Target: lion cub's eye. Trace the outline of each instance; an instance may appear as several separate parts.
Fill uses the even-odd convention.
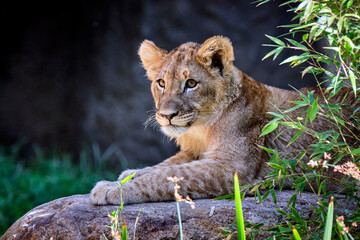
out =
[[[157,81],[158,84],[161,88],[165,88],[165,80],[161,79],[160,79],[158,80]]]
[[[193,79],[189,79],[186,81],[185,88],[192,88],[196,87],[198,83]]]

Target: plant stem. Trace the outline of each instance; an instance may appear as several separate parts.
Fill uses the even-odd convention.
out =
[[[178,218],[179,222],[179,228],[180,236],[180,240],[183,240],[182,230],[182,226],[181,217],[179,203],[180,202],[176,201],[177,209]]]

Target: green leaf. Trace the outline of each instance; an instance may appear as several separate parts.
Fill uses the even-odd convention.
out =
[[[319,185],[318,189],[318,193],[316,194],[320,195],[321,193],[324,182],[323,180]]]
[[[339,18],[337,25],[338,32],[341,33],[343,27],[344,17],[345,16],[343,16]]]
[[[279,170],[283,169],[283,166],[280,165],[275,163],[269,163],[269,166],[277,170]]]
[[[356,98],[356,95],[357,89],[355,76],[352,70],[350,68],[348,71],[350,80],[353,90],[353,91],[355,95]]]
[[[308,3],[307,3],[304,14],[304,20],[306,24],[313,10],[314,6],[314,1],[310,0],[307,0]]]
[[[292,171],[295,171],[297,161],[295,159],[291,159],[289,160],[290,166]]]
[[[305,28],[312,26],[317,25],[317,23],[309,23],[311,24],[302,25],[298,27],[292,29],[289,31],[293,32],[293,31]],[[303,40],[305,41],[304,38]]]
[[[285,48],[285,43],[279,39],[265,34],[265,36],[269,38],[271,40],[277,44],[281,46],[284,46]]]
[[[292,65],[296,66],[306,61],[311,57],[308,53],[305,53],[297,56],[293,56],[289,57],[280,63],[280,65],[284,64],[285,63],[291,62],[290,65]]]
[[[285,47],[281,46],[273,50],[266,55],[265,56],[262,60],[263,60],[273,55],[274,55],[273,59],[274,61],[281,52],[284,48]]]
[[[333,197],[332,196],[328,207],[328,209],[326,219],[324,234],[324,236],[323,240],[331,240],[332,233],[333,219],[334,205],[333,201]]]
[[[268,134],[273,131],[278,127],[278,122],[276,121],[274,122],[273,122],[270,124],[265,126],[262,130],[262,132],[260,136],[261,137]]]
[[[336,17],[334,16],[330,16],[332,17],[328,18],[327,23],[328,26],[331,26],[334,21]]]
[[[267,191],[262,197],[260,203],[262,203],[265,199],[266,201],[266,199],[270,193],[271,189]]]
[[[331,98],[332,97],[337,94],[339,90],[343,87],[343,79],[341,77],[335,76],[331,78],[331,83],[328,87],[327,89],[332,89],[332,90],[329,97]]]
[[[292,137],[292,138],[288,144],[286,145],[289,146],[295,141],[296,141],[296,139],[300,137],[300,135],[304,132],[300,130]]]
[[[288,203],[289,208],[290,206],[294,208],[295,208],[297,197],[297,195],[295,194],[293,194]]]
[[[229,195],[225,195],[218,197],[214,198],[214,200],[220,200],[225,199],[234,200],[234,194],[227,194]]]
[[[274,55],[273,59],[274,61],[281,52],[284,48],[285,47],[279,47]]]
[[[260,148],[267,152],[271,154],[274,154],[276,152],[274,150],[267,148],[263,146],[259,146]]]
[[[257,7],[264,4],[268,2],[270,2],[270,0],[258,0],[260,1],[255,1],[255,3],[259,3],[255,6]]]
[[[289,214],[284,211],[284,210],[276,208],[277,211],[282,215],[286,216]]]
[[[319,26],[318,24],[314,24],[310,30],[309,39],[309,41],[313,40],[315,35],[316,35],[317,31],[319,27]]]
[[[309,33],[308,35],[307,33],[303,35],[302,38],[305,43],[308,39],[309,35]]]
[[[297,104],[293,107],[284,111],[284,113],[287,113],[293,111],[297,109],[308,105],[307,103],[301,102],[299,103],[295,103],[295,101],[292,101],[292,103],[293,103]],[[297,102],[299,101],[296,101]]]
[[[304,0],[306,1],[302,1],[298,6],[295,11],[296,12],[304,8],[308,2],[308,0]]]
[[[302,26],[299,24],[289,24],[287,25],[281,25],[278,27],[285,28],[292,28]],[[292,1],[294,0],[290,0]]]
[[[302,73],[302,77],[303,79],[304,75],[314,68],[313,66],[309,66],[303,70]]]
[[[306,117],[307,118],[309,118],[311,122],[314,120],[317,114],[318,110],[318,98],[316,98],[316,99],[311,106],[308,111],[308,113]]]
[[[346,7],[349,8],[352,6],[354,0],[349,0],[347,3]]]
[[[348,50],[351,51],[355,46],[355,45],[349,37],[345,36],[344,35],[341,39],[348,43],[350,45],[351,49]]]
[[[269,57],[275,54],[278,50],[278,48],[274,49],[265,55],[262,59],[263,60],[264,60]]]
[[[270,114],[274,116],[279,118],[280,119],[284,118],[284,116],[282,114],[274,112],[268,112],[268,114]]]
[[[353,149],[351,152],[351,154],[358,155],[360,154],[360,148],[356,148],[358,149]]]
[[[121,185],[123,185],[124,184],[132,178],[133,178],[133,176],[137,173],[135,172],[130,175],[126,177],[121,181]]]
[[[286,59],[280,63],[280,65],[291,62],[290,65],[291,63],[291,65],[296,63],[299,62],[301,63],[309,59],[310,57],[310,56],[306,54],[307,55],[292,56]]]
[[[292,216],[290,216],[291,218],[302,224],[305,224],[304,220],[302,219],[300,215],[296,210],[296,209],[290,206],[290,211],[291,209]]]
[[[282,191],[284,184],[283,178],[282,180],[281,178],[279,185],[279,190]]]
[[[330,64],[334,64],[335,62],[335,60],[327,57],[314,56],[316,57],[316,61],[319,62],[321,62],[326,63],[330,65]]]
[[[313,90],[309,92],[308,90],[308,94],[307,98],[309,99],[310,103],[314,103],[315,99],[314,98],[314,90]]]
[[[280,122],[281,124],[286,126],[292,129],[296,129],[301,130],[299,129],[306,130],[305,126],[302,123],[298,122]]]
[[[272,189],[270,190],[274,204],[276,205],[277,203],[276,193],[274,189]]]
[[[334,116],[335,120],[340,124],[343,126],[345,126],[345,125],[344,121],[337,116]]]
[[[322,47],[325,49],[329,49],[334,51],[338,53],[340,52],[340,47]]]
[[[360,19],[360,16],[355,14],[344,14],[345,17],[351,17],[355,18]]]
[[[299,43],[296,41],[295,40],[286,38],[287,42],[288,41],[294,46],[303,50],[307,50],[307,47],[300,43]]]

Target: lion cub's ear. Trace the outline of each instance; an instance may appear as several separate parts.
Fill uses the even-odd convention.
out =
[[[203,63],[205,66],[219,71],[219,72],[223,77],[229,74],[231,70],[232,63],[234,60],[234,56],[232,44],[228,38],[220,36],[215,36],[208,39],[203,43],[198,51],[198,57],[199,61]]]
[[[157,47],[152,41],[146,40],[144,41],[143,41],[139,49],[138,53],[141,59],[142,63],[144,67],[147,72],[147,75],[150,80],[155,80],[155,79],[160,71],[161,70],[161,66],[164,64],[167,53],[166,51],[162,49]]]

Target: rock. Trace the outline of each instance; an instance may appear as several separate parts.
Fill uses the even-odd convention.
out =
[[[76,195],[55,200],[37,207],[30,211],[12,225],[0,240],[15,239],[104,239],[103,232],[110,240],[110,230],[107,226],[111,224],[108,214],[118,209],[118,206],[95,206],[90,203],[88,195]],[[235,206],[234,201],[201,199],[195,200],[196,208],[192,209],[186,203],[181,203],[181,214],[183,226],[184,239],[224,239],[219,235],[222,231],[219,227],[228,227],[235,230],[231,224],[235,222]],[[136,228],[136,239],[179,239],[179,228],[175,202],[161,202],[157,203],[148,203],[129,205],[124,206],[122,217],[127,223],[130,239],[132,239],[136,217],[140,214]],[[274,207],[288,210],[287,203],[293,192],[288,191],[277,192],[277,205],[275,206],[270,196],[261,204],[256,204],[253,197],[244,198],[243,203],[244,220],[255,224],[262,223],[267,226],[285,221],[284,217]],[[305,221],[311,217],[311,206],[317,206],[318,199],[314,194],[305,192],[298,196],[296,208]],[[355,204],[348,204],[343,200],[338,200],[337,212],[347,209],[356,209]],[[211,217],[210,213],[212,208],[215,208]]]

